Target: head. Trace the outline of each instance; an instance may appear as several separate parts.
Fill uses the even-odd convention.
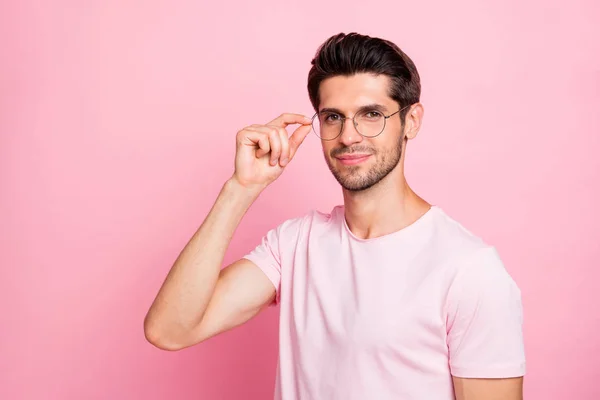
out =
[[[392,42],[355,33],[345,34],[341,33],[326,40],[319,48],[313,60],[308,79],[308,91],[311,102],[315,110],[314,125],[336,123],[340,128],[339,136],[322,140],[325,159],[331,171],[343,188],[350,191],[362,191],[374,186],[395,170],[402,161],[406,141],[413,138],[418,131],[423,111],[420,101],[420,79],[414,63]],[[363,136],[359,132],[370,134],[360,121],[379,119],[384,122],[383,129],[378,135]]]

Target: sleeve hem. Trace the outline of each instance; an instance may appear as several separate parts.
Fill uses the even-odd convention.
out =
[[[515,378],[524,376],[526,371],[525,363],[503,367],[480,368],[476,367],[466,367],[468,368],[451,366],[451,372],[452,376],[460,378],[473,378],[488,379]]]
[[[271,281],[276,291],[275,301],[271,305],[275,305],[279,303],[279,290],[280,278],[279,273],[276,269],[269,265],[263,265],[266,263],[262,263],[261,260],[256,258],[251,255],[247,255],[243,257],[243,258],[255,264],[267,277]]]

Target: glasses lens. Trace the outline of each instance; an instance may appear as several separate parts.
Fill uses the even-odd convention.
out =
[[[381,112],[373,110],[365,110],[355,115],[354,120],[355,124],[355,128],[362,136],[369,137],[374,137],[379,135],[385,128],[385,117]],[[344,118],[336,113],[322,113],[315,116],[312,126],[315,133],[323,140],[333,140],[339,136],[343,127]]]
[[[337,114],[333,113],[322,113],[315,116],[312,126],[314,131],[321,139],[326,140],[330,140],[334,139],[339,136],[342,128],[343,121],[342,117]]]
[[[383,130],[385,126],[385,117],[381,112],[373,110],[366,110],[356,115],[354,119],[355,121],[357,131],[362,135],[366,137],[374,137],[380,134]]]

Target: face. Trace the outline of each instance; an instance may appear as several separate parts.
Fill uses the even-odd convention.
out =
[[[351,191],[362,191],[374,186],[394,170],[401,160],[404,137],[401,126],[400,113],[396,113],[385,121],[385,129],[378,136],[371,138],[361,136],[354,126],[351,119],[344,121],[342,133],[334,140],[322,141],[325,159],[329,168],[336,179],[344,189]],[[380,113],[386,116],[396,112],[400,108],[397,102],[388,95],[389,80],[385,75],[376,76],[369,74],[358,74],[351,76],[338,76],[326,79],[320,85],[319,93],[320,99],[319,111],[326,109],[336,109],[344,117],[352,117],[366,105],[378,105]]]

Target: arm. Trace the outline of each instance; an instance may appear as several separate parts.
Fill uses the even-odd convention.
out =
[[[148,340],[157,347],[169,350],[175,350],[193,345],[225,329],[224,320],[228,320],[228,325],[243,321],[256,313],[274,294],[274,287],[257,267],[245,260],[240,260],[220,271],[224,255],[233,234],[246,211],[258,194],[254,192],[249,193],[234,180],[229,180],[224,186],[206,219],[181,252],[168,274],[145,319],[145,333]],[[238,287],[243,279],[245,290],[240,292]],[[225,300],[228,292],[233,293]]]
[[[499,379],[479,379],[461,378],[453,377],[454,388],[455,392],[456,400],[523,400],[523,377]]]
[[[508,273],[495,249],[489,247],[478,251],[465,261],[463,267],[454,280],[448,295],[448,343],[456,400],[522,400],[523,377],[525,373],[525,359],[522,330],[522,307],[520,290]]]
[[[266,125],[253,125],[238,132],[234,175],[226,182],[210,212],[202,224],[184,248],[170,270],[144,320],[144,330],[147,340],[158,347],[167,350],[176,350],[191,346],[219,333],[246,322],[272,301],[275,295],[275,288],[265,274],[251,261],[242,259],[221,270],[222,261],[234,232],[249,207],[267,185],[279,177],[284,167],[294,154],[310,130],[309,120],[298,114],[284,114]],[[302,124],[289,139],[284,126],[294,123]]]

